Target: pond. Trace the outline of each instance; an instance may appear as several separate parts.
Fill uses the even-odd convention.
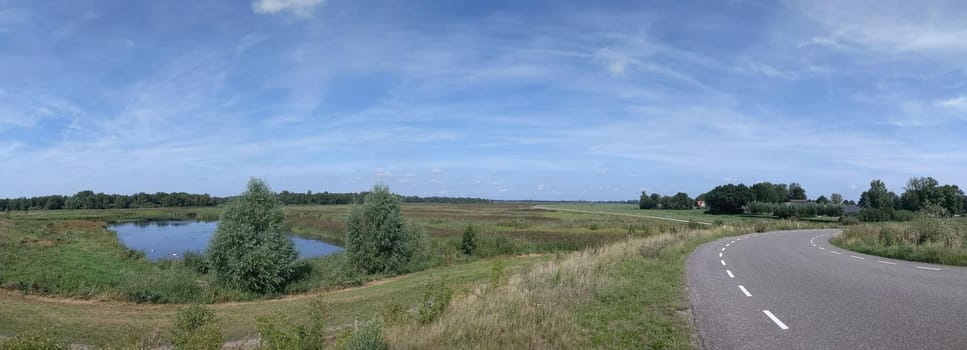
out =
[[[184,252],[189,251],[203,253],[206,249],[210,240],[217,228],[218,222],[188,221],[148,221],[117,224],[109,226],[110,230],[116,231],[121,242],[131,249],[143,251],[148,259],[153,261],[170,258],[180,258]],[[305,258],[323,256],[342,251],[341,247],[316,240],[290,235],[301,258]]]

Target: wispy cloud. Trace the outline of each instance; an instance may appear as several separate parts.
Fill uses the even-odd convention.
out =
[[[673,6],[587,5],[587,9],[548,3],[535,12],[515,4],[503,9],[464,8],[458,4],[386,3],[380,12],[367,3],[263,0],[250,3],[220,3],[204,10],[182,5],[183,13],[133,6],[153,20],[147,26],[109,8],[94,8],[97,18],[55,40],[46,34],[61,27],[57,22],[16,21],[27,32],[11,37],[11,49],[0,55],[0,87],[0,154],[6,166],[30,173],[0,182],[0,195],[69,192],[87,188],[111,192],[178,190],[231,194],[251,175],[267,177],[276,189],[358,191],[382,181],[408,194],[448,194],[503,198],[624,199],[645,187],[651,191],[700,193],[721,181],[800,181],[812,192],[858,193],[847,184],[866,183],[873,176],[901,184],[905,177],[926,175],[966,182],[957,166],[967,160],[949,149],[961,149],[965,99],[957,43],[931,38],[930,29],[957,34],[958,21],[940,11],[927,23],[910,25],[924,40],[910,47],[847,23],[823,4],[788,2],[785,9],[742,3],[717,3],[691,14]],[[890,3],[866,16],[855,3],[843,8],[857,22],[905,28],[900,3]],[[729,18],[726,13],[744,13],[743,18]]]
[[[312,17],[317,6],[323,6],[326,0],[258,0],[252,2],[252,8],[255,13],[264,14],[288,13],[294,16],[301,17]]]

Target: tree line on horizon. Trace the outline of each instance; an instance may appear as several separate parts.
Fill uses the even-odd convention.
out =
[[[956,185],[949,184],[941,185],[932,177],[910,178],[901,195],[889,191],[883,181],[877,179],[871,180],[870,189],[862,193],[859,202],[845,201],[839,193],[832,193],[829,199],[824,196],[817,197],[812,203],[822,206],[835,205],[857,205],[862,208],[859,214],[861,221],[903,221],[912,219],[914,212],[944,217],[964,214],[967,210],[967,195]],[[766,205],[795,201],[804,202],[808,201],[805,191],[799,184],[779,185],[763,182],[750,187],[743,184],[729,184],[721,185],[700,196],[709,205],[709,212],[715,214],[739,214],[749,209],[757,213],[782,211],[784,217],[789,208]],[[804,212],[811,213],[835,213],[836,208],[816,207]]]
[[[171,207],[207,207],[223,205],[236,197],[235,196],[223,197],[212,196],[208,194],[194,194],[182,192],[168,193],[164,192],[148,193],[143,192],[130,195],[96,193],[88,189],[69,196],[57,195],[0,199],[0,211],[52,210],[71,209],[117,209]],[[274,194],[283,205],[342,205],[356,203],[366,196],[369,192],[349,193],[311,192],[299,193],[284,191]],[[403,203],[491,203],[488,199],[464,197],[443,197],[435,196],[427,197],[398,195]]]

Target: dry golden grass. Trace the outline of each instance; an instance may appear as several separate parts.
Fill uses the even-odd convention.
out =
[[[624,242],[573,253],[561,259],[539,265],[534,268],[511,277],[505,285],[493,289],[491,285],[480,286],[455,302],[438,321],[428,326],[408,325],[387,329],[388,341],[397,348],[408,349],[443,348],[490,349],[525,348],[546,349],[586,347],[591,336],[581,325],[575,312],[576,307],[589,302],[595,292],[613,281],[605,278],[603,272],[619,261],[630,258],[644,258],[644,252],[680,241],[687,235],[663,234],[645,238],[635,238]]]

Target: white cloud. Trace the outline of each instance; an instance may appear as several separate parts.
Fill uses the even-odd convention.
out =
[[[935,102],[936,106],[958,110],[960,111],[967,112],[967,96],[961,96],[953,98],[939,101]]]
[[[298,17],[311,17],[316,7],[324,4],[324,0],[258,0],[251,3],[254,12],[261,14],[275,14],[283,12],[287,12],[292,15]]]

